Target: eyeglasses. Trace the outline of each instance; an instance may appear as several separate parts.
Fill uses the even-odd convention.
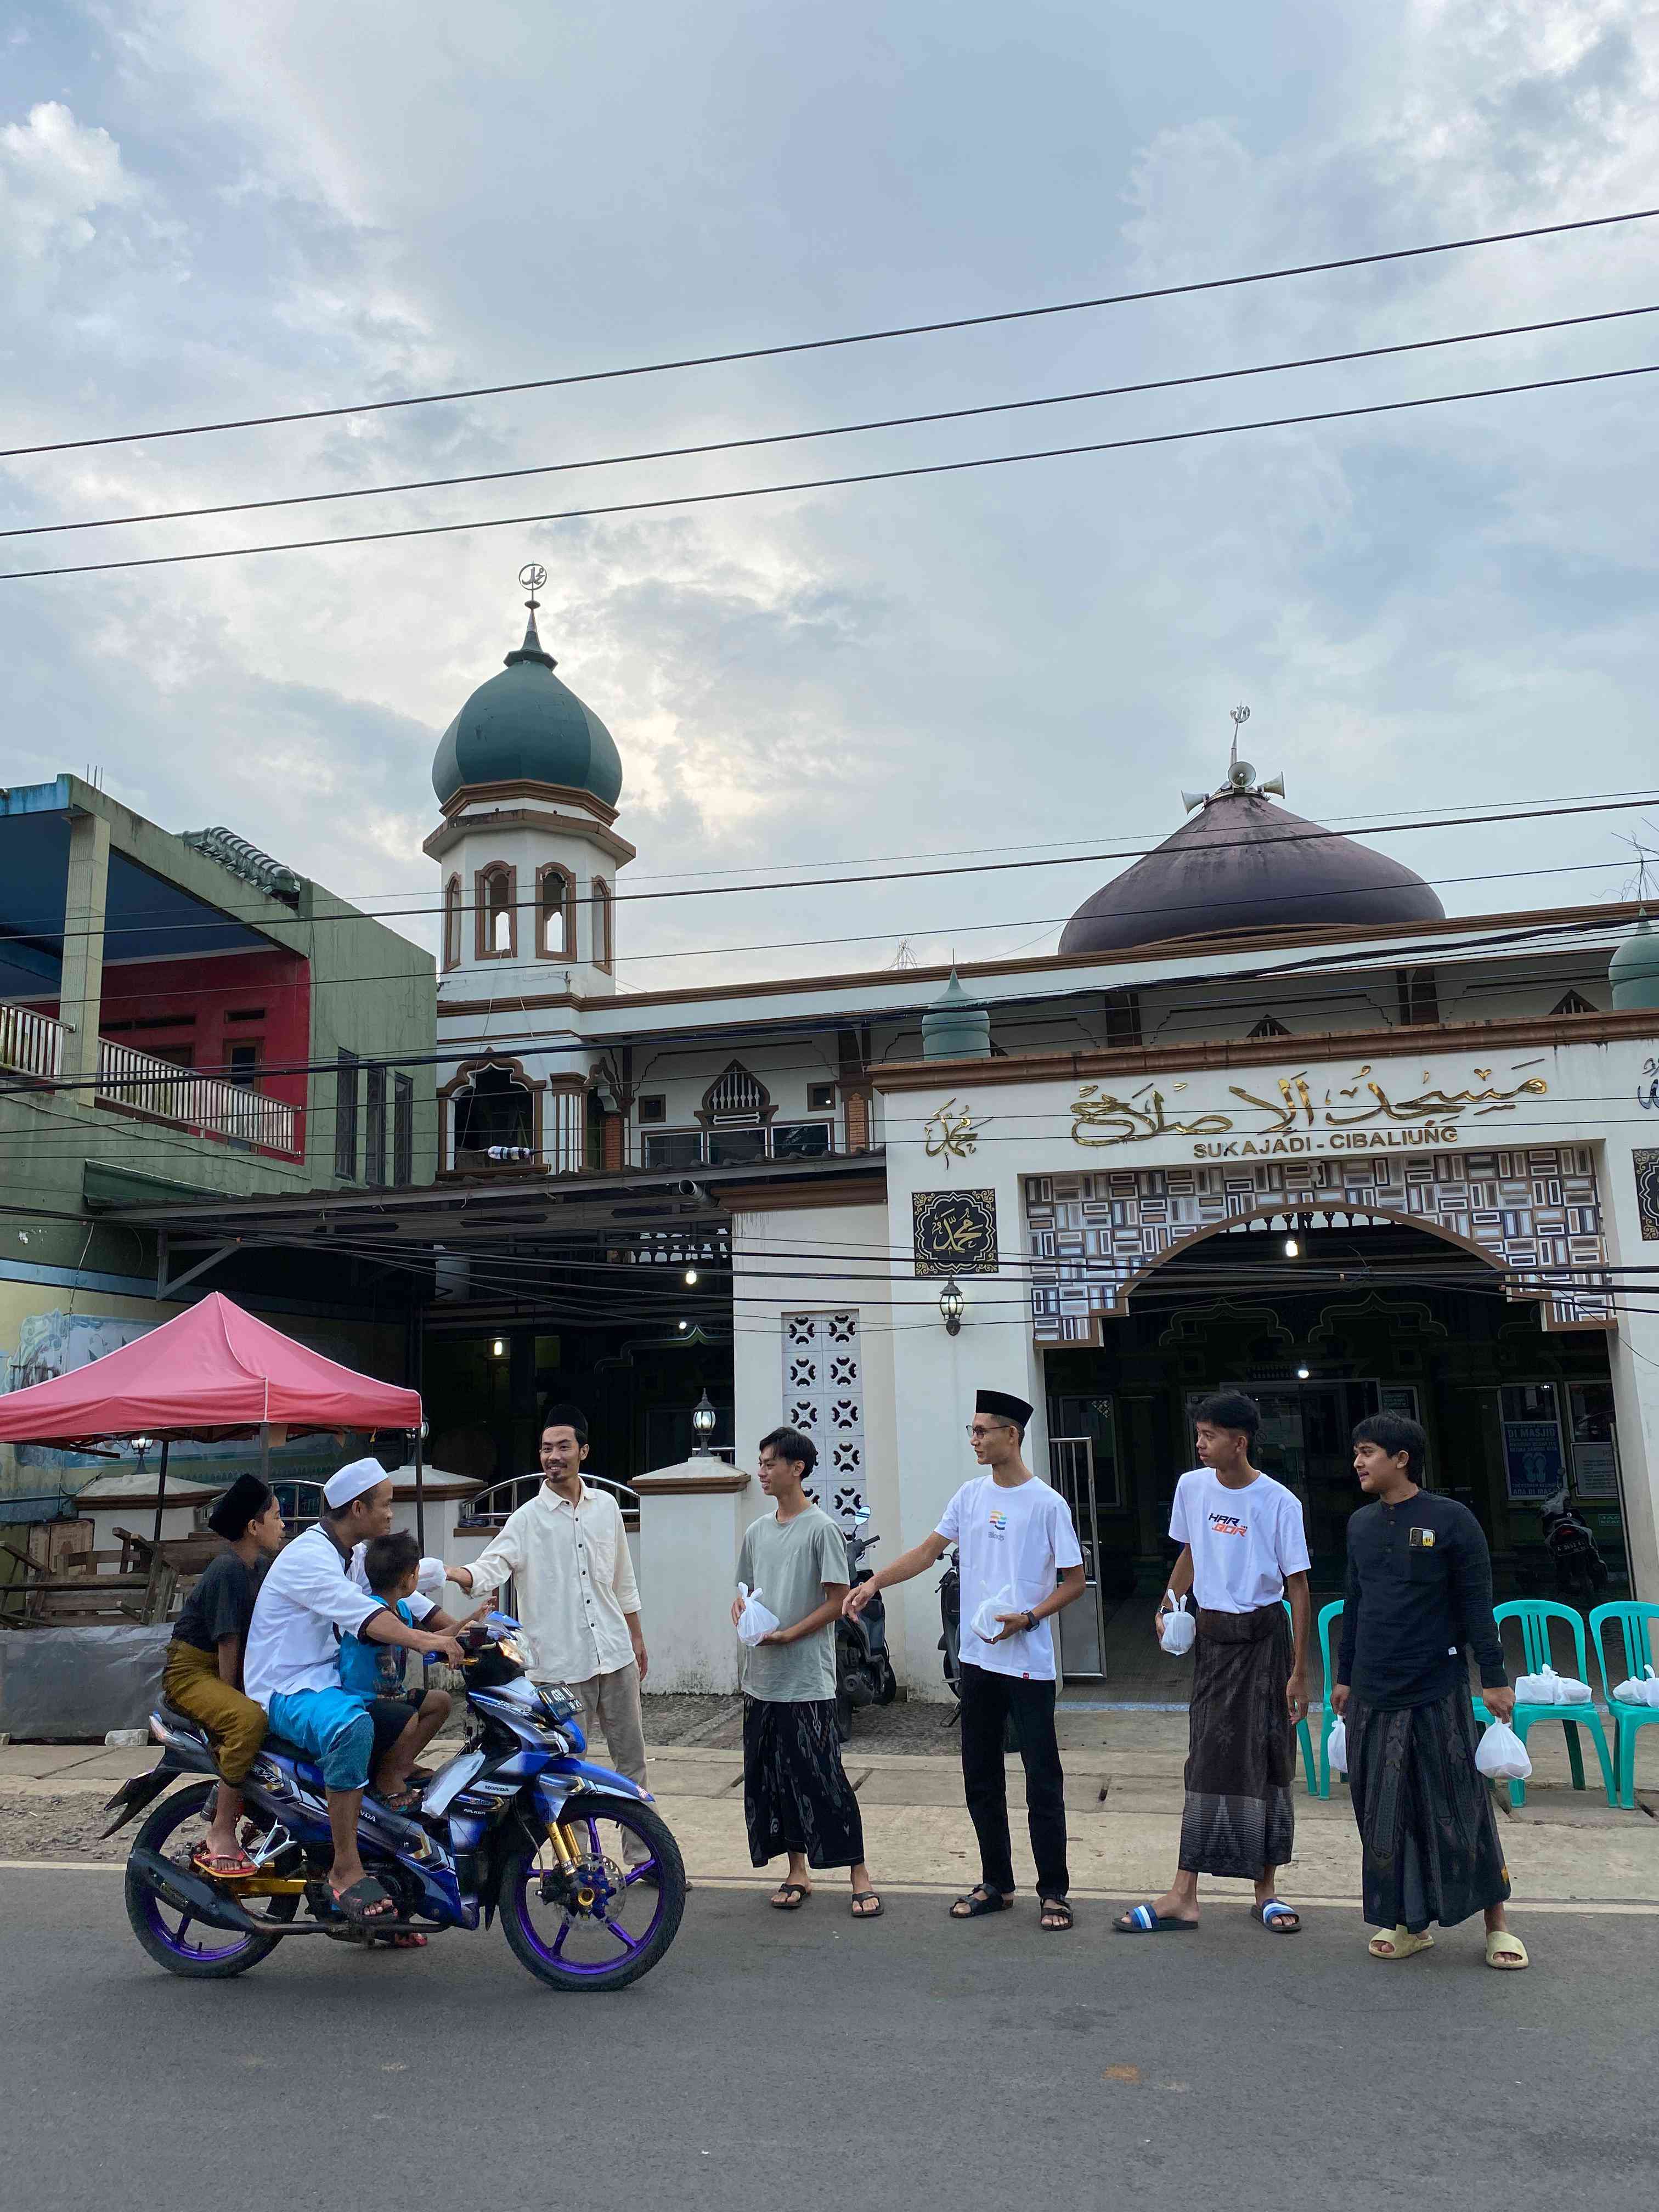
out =
[[[965,1432],[970,1439],[983,1440],[998,1429],[1012,1429],[1015,1425],[1006,1422],[999,1422],[982,1426],[972,1424],[968,1425]]]

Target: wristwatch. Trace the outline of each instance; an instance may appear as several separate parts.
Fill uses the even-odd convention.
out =
[[[1035,1611],[1028,1609],[1025,1615],[1025,1632],[1033,1632],[1038,1623]]]

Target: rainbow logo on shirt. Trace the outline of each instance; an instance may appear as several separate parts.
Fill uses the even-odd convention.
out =
[[[1006,1512],[999,1509],[991,1511],[988,1517],[988,1526],[991,1531],[997,1534],[1005,1533],[1007,1524]]]

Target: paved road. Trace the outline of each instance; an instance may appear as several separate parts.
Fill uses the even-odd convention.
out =
[[[524,2212],[568,2203],[586,2211],[772,2212],[840,2203],[948,2212],[1007,2206],[1221,2206],[1241,2212],[1365,2211],[1450,2200],[1463,2212],[1631,2203],[1649,2185],[1659,1917],[1537,1913],[1525,1925],[1536,1965],[1522,1978],[1486,1972],[1472,1929],[1396,1970],[1370,1963],[1352,1912],[1314,1911],[1301,1937],[1276,1940],[1218,1907],[1200,1937],[1114,1939],[1104,1906],[1085,1902],[1072,1937],[1040,1936],[1030,1910],[968,1928],[947,1925],[939,1896],[896,1896],[884,1922],[855,1929],[830,1891],[785,1922],[752,1891],[700,1886],[673,1953],[645,1984],[611,1999],[558,1996],[523,1973],[498,1932],[446,1936],[422,1954],[362,1956],[323,1942],[299,1942],[232,1984],[186,1985],[152,1967],[130,1938],[114,1874],[0,1871],[0,2058],[8,2196],[34,2212],[120,2204],[199,2212],[243,2201],[329,2212],[426,2200]]]

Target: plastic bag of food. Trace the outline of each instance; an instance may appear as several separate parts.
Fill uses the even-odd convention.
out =
[[[1333,1772],[1346,1775],[1348,1771],[1348,1756],[1345,1719],[1340,1717],[1334,1722],[1328,1741],[1327,1752],[1329,1767]]]
[[[970,1625],[975,1635],[986,1643],[995,1641],[1004,1632],[1000,1615],[1017,1613],[1023,1610],[1018,1605],[1012,1584],[1006,1584],[996,1595],[983,1601],[975,1612]]]
[[[781,1624],[778,1617],[762,1602],[762,1595],[758,1585],[752,1591],[740,1581],[737,1590],[744,1603],[737,1626],[738,1638],[744,1644],[750,1647],[759,1644],[766,1636],[777,1630]]]
[[[1489,1779],[1510,1781],[1528,1779],[1532,1772],[1532,1764],[1522,1741],[1507,1723],[1494,1720],[1486,1729],[1476,1749],[1475,1762],[1478,1771]]]
[[[1182,1656],[1190,1650],[1195,1639],[1196,1620],[1186,1608],[1183,1600],[1176,1598],[1171,1591],[1168,1594],[1170,1608],[1164,1614],[1159,1631],[1160,1648],[1169,1656]]]

